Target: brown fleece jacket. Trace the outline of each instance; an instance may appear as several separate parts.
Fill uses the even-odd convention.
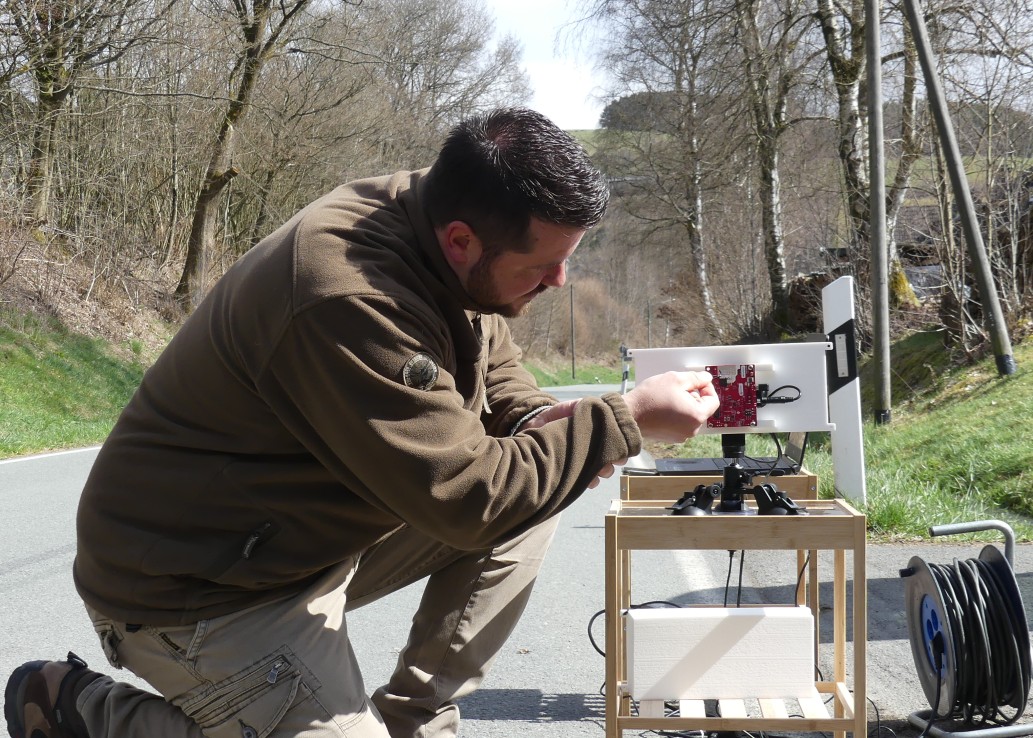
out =
[[[75,582],[86,603],[111,618],[132,623],[173,626],[224,614],[295,592],[316,576],[400,526],[409,525],[460,550],[489,547],[560,511],[583,492],[602,465],[638,453],[642,437],[619,394],[582,400],[573,417],[510,436],[509,432],[529,411],[554,402],[519,365],[521,355],[501,317],[478,313],[445,260],[420,202],[421,171],[343,185],[306,208],[239,260],[214,287],[148,372],[100,452],[79,503]],[[429,356],[440,371],[427,389],[409,371],[404,367],[417,353]]]

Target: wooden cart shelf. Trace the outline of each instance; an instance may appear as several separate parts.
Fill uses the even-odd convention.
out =
[[[864,738],[868,729],[865,702],[866,637],[865,517],[843,500],[816,500],[816,478],[809,474],[779,478],[778,485],[807,509],[808,515],[781,516],[746,514],[675,516],[667,509],[677,497],[700,482],[700,478],[623,476],[621,480],[621,499],[613,501],[605,519],[606,653],[606,738],[622,738],[624,731],[664,730],[832,732],[842,738],[849,732],[856,738]],[[635,550],[693,550],[797,550],[799,566],[807,562],[806,588],[797,591],[798,605],[808,605],[814,614],[816,653],[819,647],[818,552],[833,552],[833,681],[815,683],[815,697],[786,700],[777,699],[727,700],[716,694],[720,717],[707,716],[703,700],[680,700],[677,718],[661,715],[663,703],[641,704],[637,715],[627,686],[628,658],[624,614],[631,606],[631,552]],[[847,684],[847,551],[852,551],[852,611],[848,619],[853,630],[852,685]]]

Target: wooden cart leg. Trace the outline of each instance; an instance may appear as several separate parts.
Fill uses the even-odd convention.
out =
[[[863,518],[855,535],[853,554],[853,575],[852,584],[853,602],[852,625],[853,631],[854,667],[853,684],[855,724],[853,738],[867,738],[867,682],[866,678],[867,624],[866,569],[866,526]]]
[[[623,565],[617,547],[616,524],[616,516],[611,508],[611,514],[607,515],[605,521],[605,595],[604,599],[605,615],[606,648],[605,704],[605,738],[619,738],[618,724],[619,702],[618,683],[620,671],[620,620],[619,611],[621,595]]]
[[[846,671],[846,609],[845,554],[844,549],[835,549],[834,554],[834,599],[833,612],[834,670],[833,681],[837,683],[845,683]],[[843,707],[837,699],[834,713],[835,717],[840,718],[844,715]],[[846,731],[835,731],[834,738],[845,738]]]
[[[814,618],[815,627],[814,636],[814,662],[816,666],[819,662],[818,657],[821,631],[820,624],[820,581],[818,573],[818,550],[810,550],[807,576],[808,586],[808,603]]]

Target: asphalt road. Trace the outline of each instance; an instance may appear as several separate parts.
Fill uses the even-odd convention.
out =
[[[485,737],[602,736],[604,661],[590,643],[588,623],[603,606],[603,519],[611,499],[619,495],[616,477],[584,495],[563,514],[560,529],[526,613],[481,689],[463,701],[464,735]],[[96,452],[89,450],[0,462],[0,585],[0,674],[5,675],[25,660],[63,657],[71,648],[100,670],[109,670],[73,586],[69,572],[74,552],[74,517],[78,496]],[[877,718],[900,734],[910,732],[903,722],[909,713],[929,707],[915,672],[904,615],[904,588],[898,573],[914,554],[934,564],[975,557],[982,546],[938,542],[867,546],[869,722],[874,729]],[[633,564],[634,600],[664,599],[685,603],[720,603],[724,597],[728,552],[671,551],[638,553]],[[406,637],[407,626],[421,593],[417,585],[350,614],[349,629],[370,690],[385,680]],[[795,560],[789,552],[749,552],[744,562],[742,602],[784,602],[795,582]],[[1033,546],[1017,546],[1015,568],[1029,623],[1033,591]],[[822,603],[831,603],[830,563],[822,562]],[[592,630],[600,647],[604,638],[601,617]],[[603,392],[607,386],[563,390],[570,393]],[[139,684],[132,676],[120,671],[117,677]],[[830,643],[821,643],[821,653],[831,652]],[[831,628],[823,628],[823,642],[831,635]]]

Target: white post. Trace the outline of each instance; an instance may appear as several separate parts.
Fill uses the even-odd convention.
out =
[[[830,433],[836,495],[864,504],[866,499],[865,462],[864,456],[855,328],[855,316],[853,294],[853,278],[845,275],[822,290],[824,330],[832,346],[832,355],[828,365],[829,420],[835,425],[835,430]]]

